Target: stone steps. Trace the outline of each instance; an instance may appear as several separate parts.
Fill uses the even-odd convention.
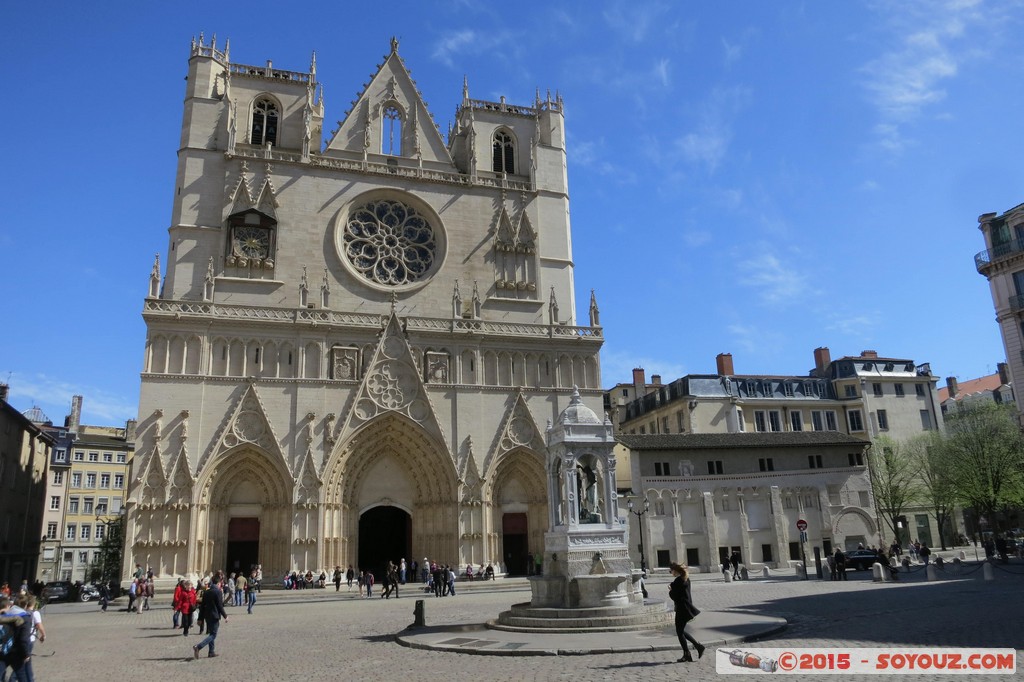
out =
[[[502,612],[497,619],[486,623],[489,628],[506,631],[564,633],[573,632],[601,632],[658,629],[671,623],[673,619],[672,612],[667,611],[663,601],[647,600],[641,605],[568,609],[531,607],[528,603],[513,605],[509,611]]]

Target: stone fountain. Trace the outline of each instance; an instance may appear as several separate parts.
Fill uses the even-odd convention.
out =
[[[547,490],[550,528],[545,535],[542,575],[529,578],[532,594],[531,602],[514,605],[487,626],[495,629],[538,632],[587,632],[653,629],[662,628],[672,621],[663,601],[643,599],[639,584],[641,572],[633,569],[628,554],[628,526],[620,522],[617,513],[614,438],[610,421],[601,419],[583,403],[575,387],[569,405],[561,414],[556,424],[547,424]]]

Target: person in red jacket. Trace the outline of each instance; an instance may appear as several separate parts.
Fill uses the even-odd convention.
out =
[[[180,628],[180,616],[179,603],[180,595],[184,587],[184,579],[179,578],[173,593],[172,604],[173,613],[172,618],[173,623],[172,627],[176,629]]]
[[[195,589],[190,581],[184,581],[180,594],[176,593],[174,607],[176,611],[180,611],[182,622],[183,636],[187,636],[193,620],[193,616],[197,607],[197,595]]]

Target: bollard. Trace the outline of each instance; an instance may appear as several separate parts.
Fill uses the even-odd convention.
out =
[[[767,578],[771,577],[771,575],[770,570],[768,566],[764,566],[762,569],[762,576],[763,578]]]
[[[929,581],[934,581],[938,579],[936,567],[932,564],[928,564],[926,567],[926,579]]]
[[[796,564],[796,577],[802,579],[806,577],[806,570],[803,564]]]
[[[732,582],[733,579],[730,571],[725,571],[723,572],[724,576],[724,579],[726,583]]]
[[[960,550],[959,555],[959,559],[962,560],[966,560],[966,554],[964,550]]]
[[[877,562],[872,565],[873,582],[889,582],[889,577],[881,563]]]
[[[740,575],[742,580],[748,580],[749,578],[749,574],[748,570],[746,566],[742,566],[740,569]]]
[[[994,580],[994,570],[991,562],[986,562],[983,567],[984,580],[989,581]]]
[[[413,627],[425,627],[425,601],[421,599],[415,601],[414,612],[414,620]]]

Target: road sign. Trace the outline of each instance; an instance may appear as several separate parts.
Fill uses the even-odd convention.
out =
[[[804,531],[807,529],[808,525],[806,521],[802,519],[800,519],[796,522],[796,526],[799,531]]]
[[[808,539],[808,537],[806,531],[800,531],[800,542],[802,543],[806,543]]]

